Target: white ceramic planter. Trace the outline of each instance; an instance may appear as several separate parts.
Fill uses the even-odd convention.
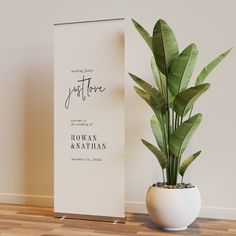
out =
[[[183,230],[195,220],[199,213],[201,205],[201,198],[200,193],[197,187],[192,188],[180,189],[171,189],[156,187],[150,187],[147,193],[146,198],[146,206],[149,214],[153,221],[161,228],[168,230],[172,230],[176,231],[179,230]]]

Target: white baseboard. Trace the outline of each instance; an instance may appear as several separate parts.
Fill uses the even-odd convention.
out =
[[[200,212],[199,217],[205,218],[222,219],[236,220],[236,208],[228,208],[214,207],[210,207],[202,206]],[[126,201],[125,206],[126,212],[139,213],[147,213],[146,206],[145,202],[138,202]]]
[[[41,206],[52,207],[53,205],[53,197],[51,196],[32,195],[20,194],[2,193],[0,193],[0,194],[0,203],[20,204],[27,205]]]
[[[30,195],[20,194],[0,193],[0,203],[20,204],[40,206],[53,207],[53,196]],[[227,219],[236,220],[236,208],[228,208],[214,207],[210,207],[202,206],[199,216],[205,218],[223,219]],[[145,202],[140,202],[126,201],[125,204],[125,210],[126,212],[137,213],[141,213],[145,214],[147,213],[146,206]]]
[[[199,216],[205,218],[223,219],[236,220],[236,210],[235,208],[231,208],[213,207],[209,207],[203,206],[201,209]]]
[[[138,202],[126,201],[125,204],[125,210],[126,212],[135,213],[141,213],[145,214],[147,213],[146,204],[143,202]]]

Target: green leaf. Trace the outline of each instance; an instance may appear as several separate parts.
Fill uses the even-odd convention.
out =
[[[160,121],[162,116],[161,111],[158,105],[155,101],[150,94],[143,90],[135,86],[134,87],[134,88],[137,94],[142,98],[143,98],[146,103],[151,107],[155,114],[158,118]]]
[[[151,61],[151,66],[153,75],[156,83],[159,90],[163,95],[165,98],[166,84],[166,79],[165,75],[160,72],[156,64],[154,56],[152,56]]]
[[[201,151],[199,151],[195,153],[190,156],[185,160],[182,162],[179,168],[179,174],[183,177],[185,173],[186,170],[193,161],[200,155]]]
[[[196,80],[195,85],[198,85],[203,83],[205,79],[212,70],[226,57],[231,50],[230,48],[229,50],[228,50],[220,55],[211,62],[204,68],[202,70],[198,76]]]
[[[157,143],[161,150],[164,152],[163,134],[162,127],[161,123],[156,116],[157,115],[153,115],[151,119],[151,127]]]
[[[153,87],[150,91],[151,97],[159,107],[161,111],[162,115],[163,113],[164,115],[167,110],[167,103],[163,95],[154,88]]]
[[[170,72],[168,78],[168,82],[169,88],[173,95],[175,96],[182,91],[187,88],[188,84],[193,72],[196,62],[198,52],[195,44],[191,44],[179,55],[173,63],[170,69]]]
[[[210,87],[210,84],[206,83],[208,84],[204,84],[189,88],[183,91],[176,96],[174,100],[174,104],[173,106],[175,111],[180,117],[184,117],[189,111],[192,107],[196,100]]]
[[[162,169],[164,169],[168,166],[167,165],[168,162],[166,157],[161,150],[160,150],[150,143],[143,139],[142,140],[143,144],[154,154],[159,162],[160,165]]]
[[[150,99],[151,95],[143,90],[135,86],[134,85],[134,89],[138,95],[142,98],[148,103],[150,102]]]
[[[153,87],[153,86],[148,83],[140,78],[130,73],[129,74],[134,81],[142,88],[147,92],[150,92]]]
[[[186,147],[193,134],[201,122],[202,116],[200,113],[198,113],[186,121],[184,122],[175,130],[174,131],[170,137],[170,149],[171,153],[180,158]]]
[[[156,65],[155,59],[152,55],[151,61],[151,65],[153,76],[154,78],[159,91],[162,92],[162,86],[161,81],[159,75],[159,71]]]
[[[135,82],[149,94],[150,94],[152,98],[158,106],[163,114],[165,113],[167,108],[167,104],[165,99],[163,95],[155,88],[151,85],[145,81],[134,75],[130,73],[129,74]]]
[[[172,63],[177,57],[179,53],[178,48],[177,42],[174,34],[172,30],[167,23],[163,20],[158,20],[154,27],[153,32],[152,42],[153,54],[154,54],[155,60],[159,69],[163,74],[167,76],[169,71],[169,69]]]
[[[135,27],[140,34],[146,42],[152,51],[152,38],[149,34],[138,22],[133,19],[131,19]]]

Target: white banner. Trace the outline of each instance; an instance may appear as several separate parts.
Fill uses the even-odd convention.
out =
[[[54,57],[55,61],[54,68],[54,194],[55,198],[54,209],[56,216],[67,216],[85,218],[96,218],[100,217],[108,219],[117,218],[124,219],[124,167],[124,19],[119,19],[83,22],[76,23],[58,24],[54,26]]]

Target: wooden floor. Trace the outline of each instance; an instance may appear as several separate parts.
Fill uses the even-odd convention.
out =
[[[52,209],[50,208],[31,207],[0,204],[0,236],[32,236],[62,236],[60,235],[73,236],[81,235],[86,236],[112,236],[117,235],[142,236],[152,236],[157,235],[161,236],[184,235],[224,236],[231,235],[236,235],[236,221],[235,221],[204,219],[197,219],[186,231],[176,232],[166,232],[159,229],[153,224],[147,215],[137,214],[127,214],[127,222],[124,224],[114,224],[106,222],[101,222],[80,220],[62,219],[54,218]]]

